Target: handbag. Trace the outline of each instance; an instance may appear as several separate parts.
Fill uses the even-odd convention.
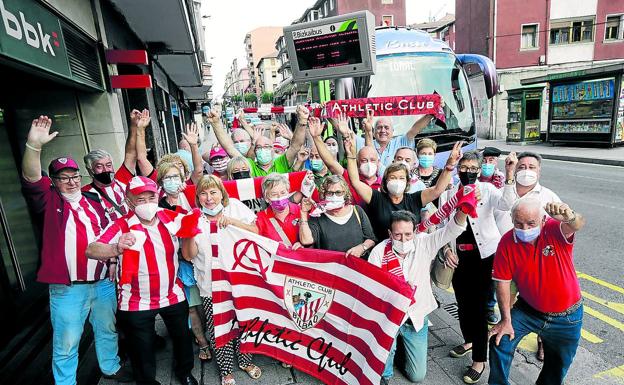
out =
[[[450,288],[455,268],[449,267],[445,264],[445,258],[443,250],[439,250],[435,258],[434,257],[433,265],[431,271],[431,279],[434,284],[438,287],[445,290]]]

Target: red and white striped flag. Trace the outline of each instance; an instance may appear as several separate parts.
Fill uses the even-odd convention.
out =
[[[251,178],[223,181],[224,187],[227,192],[229,197],[241,200],[242,201],[262,198],[262,181],[265,177],[257,177],[255,178]],[[302,171],[298,172],[294,172],[286,174],[289,179],[291,192],[298,191],[300,190],[302,182],[306,174],[306,171]]]
[[[242,352],[264,354],[290,364],[328,384],[354,384],[377,385],[394,339],[409,307],[413,303],[414,291],[405,281],[382,270],[359,258],[346,257],[344,253],[309,249],[292,250],[274,241],[231,226],[219,231],[219,258],[213,259],[213,296],[216,344],[221,347],[234,337],[240,336]]]

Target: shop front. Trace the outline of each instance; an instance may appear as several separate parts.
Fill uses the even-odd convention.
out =
[[[509,143],[534,143],[540,141],[540,122],[543,87],[533,87],[513,90],[508,90],[508,105],[507,136],[506,141]]]
[[[549,82],[551,91],[549,97],[550,104],[547,141],[553,143],[603,144],[610,146],[620,145],[624,143],[624,84],[623,80],[624,64],[620,64],[564,73],[551,74],[543,77],[522,80],[522,84],[532,84],[544,82]]]

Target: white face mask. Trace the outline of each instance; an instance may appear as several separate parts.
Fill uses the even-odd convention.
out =
[[[370,177],[377,174],[377,164],[372,162],[365,162],[367,163],[362,163],[359,168],[360,174],[366,177]]]
[[[392,239],[392,246],[393,250],[399,254],[405,254],[409,253],[414,250],[415,246],[415,244],[413,240],[406,241],[404,242],[397,240]]]
[[[134,210],[134,211],[138,217],[142,219],[147,221],[151,221],[154,217],[159,208],[157,203],[144,203],[146,204],[137,205]]]
[[[344,207],[345,203],[345,201],[344,196],[329,196],[327,197],[326,198],[326,202],[324,206],[325,210],[333,210],[338,209]]]
[[[82,197],[82,194],[80,190],[77,191],[73,193],[61,193],[62,197],[67,201],[71,203],[75,203],[80,201]]]
[[[516,180],[520,185],[525,186],[531,186],[537,183],[538,179],[537,173],[535,171],[529,170],[521,170],[516,173]]]
[[[338,153],[338,147],[333,145],[327,145],[328,151],[333,155],[339,154]]]
[[[396,196],[402,194],[405,190],[407,185],[405,180],[402,180],[394,179],[387,182],[387,189],[390,194]]]

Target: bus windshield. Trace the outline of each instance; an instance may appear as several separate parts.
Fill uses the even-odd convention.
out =
[[[403,54],[378,56],[376,74],[370,77],[371,86],[368,97],[387,96],[396,96],[439,93],[445,101],[446,130],[432,122],[421,132],[421,136],[429,136],[437,134],[451,133],[469,136],[474,134],[474,125],[471,101],[467,81],[460,65],[453,54],[441,52],[420,52]],[[419,116],[392,116],[395,135],[401,135],[407,132]]]

